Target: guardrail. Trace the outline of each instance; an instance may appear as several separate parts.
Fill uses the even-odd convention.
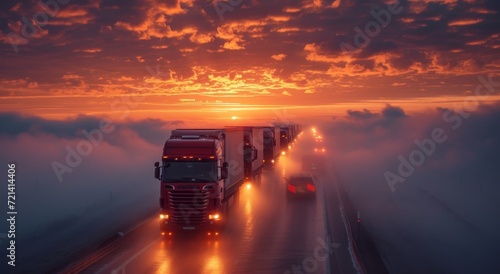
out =
[[[348,217],[346,211],[341,193],[341,187],[339,187],[340,182],[337,170],[335,172],[335,179],[336,181],[335,186],[339,201],[339,205],[341,214],[345,228],[348,240],[349,246],[349,250],[354,266],[358,271],[358,273],[363,274],[367,273],[365,265],[363,261],[362,257],[352,233],[352,227]]]

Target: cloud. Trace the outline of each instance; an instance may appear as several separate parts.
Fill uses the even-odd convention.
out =
[[[235,38],[231,40],[227,42],[226,41],[222,47],[222,48],[232,50],[242,50],[246,48],[238,43],[244,42],[239,38]]]
[[[292,96],[292,94],[291,93],[287,91],[283,91],[282,94],[283,95],[288,96]]]
[[[42,133],[44,134],[48,134],[63,138],[76,138],[79,134],[81,130],[90,130],[99,127],[99,119],[82,115],[70,121],[65,121],[49,120],[34,116],[26,116],[15,113],[0,113],[0,121],[3,125],[0,131],[0,136],[15,137],[21,134],[27,134],[34,135]]]
[[[386,26],[380,27],[380,33],[363,46],[355,46],[356,29],[364,30],[368,22],[378,22],[373,14],[383,15],[388,3],[377,1],[280,1],[274,0],[245,2],[224,14],[225,19],[221,21],[211,1],[180,1],[130,0],[126,5],[116,0],[104,1],[85,1],[60,6],[59,16],[51,17],[47,26],[37,26],[38,34],[28,39],[22,35],[22,16],[31,19],[40,9],[39,5],[8,3],[1,4],[5,10],[13,10],[4,15],[0,38],[6,54],[0,55],[1,63],[10,65],[2,71],[2,78],[9,81],[22,80],[39,84],[37,88],[18,85],[3,86],[1,93],[7,110],[15,111],[18,106],[16,97],[43,99],[52,116],[65,111],[76,113],[77,109],[64,103],[65,110],[61,110],[61,100],[82,96],[80,103],[98,108],[94,100],[105,101],[119,94],[139,94],[147,96],[211,96],[219,90],[244,97],[253,96],[256,101],[267,94],[252,91],[267,90],[276,95],[287,89],[298,100],[303,99],[312,105],[354,101],[377,98],[392,100],[464,95],[463,87],[476,83],[478,74],[497,73],[500,59],[500,41],[495,26],[500,23],[499,6],[492,1],[402,1],[403,11],[392,15]],[[241,81],[212,82],[208,78],[210,74],[228,75],[236,71],[243,76]],[[144,85],[144,78],[150,76],[145,67],[155,68],[158,64],[168,74]],[[67,73],[81,75],[83,83],[73,83],[70,87],[60,78]],[[351,53],[345,53],[339,45],[346,43],[358,49]],[[14,55],[11,44],[18,47],[21,54]],[[122,76],[134,79],[134,81],[115,81]],[[276,104],[279,96],[268,98]],[[35,114],[33,107],[25,110]],[[404,86],[389,83],[407,83]],[[139,64],[135,56],[141,56]],[[324,96],[333,92],[336,96]]]
[[[354,205],[361,213],[364,222],[380,247],[380,255],[392,262],[387,265],[391,273],[432,273],[436,272],[467,273],[477,271],[486,272],[499,269],[495,256],[499,251],[500,238],[497,233],[500,228],[500,221],[489,219],[500,205],[497,195],[500,190],[498,182],[500,175],[496,162],[500,149],[500,129],[492,125],[500,124],[500,104],[480,106],[476,111],[461,114],[447,109],[438,109],[434,111],[414,113],[410,116],[404,115],[405,111],[399,107],[387,105],[378,116],[367,110],[348,112],[347,119],[339,118],[323,126],[325,141],[328,145],[327,151],[332,151],[333,166],[339,173],[340,179]],[[402,175],[403,181],[396,183],[393,193],[385,176],[386,171]],[[436,130],[442,132],[444,139],[436,143]],[[459,259],[464,256],[468,258],[467,263]],[[408,161],[404,168],[401,161]],[[391,246],[390,251],[383,248]]]
[[[87,49],[77,49],[73,51],[77,52],[92,53],[97,53],[102,52],[102,49],[98,48],[89,48]]]
[[[272,55],[271,58],[278,61],[281,61],[286,58],[286,54],[275,54],[277,55]]]
[[[102,140],[114,145],[118,145],[123,141],[119,138],[123,132],[129,130],[131,131],[146,142],[156,145],[160,144],[165,141],[168,134],[168,129],[171,125],[176,126],[183,124],[182,120],[165,121],[157,119],[145,119],[134,121],[114,121],[107,118],[82,115],[71,119],[63,120],[53,120],[42,118],[35,116],[29,116],[11,112],[0,112],[0,122],[3,125],[0,130],[0,137],[16,139],[22,135],[37,136],[49,135],[58,138],[70,140],[86,140],[86,136],[84,132],[91,133],[102,128],[102,123],[105,123],[109,128],[113,127],[113,131]]]
[[[191,41],[198,44],[205,44],[213,41],[214,39],[212,35],[208,34],[201,34],[195,33],[190,37],[190,41]]]
[[[149,143],[156,145],[162,145],[168,137],[169,135],[168,129],[174,126],[178,126],[184,124],[184,122],[180,120],[168,121],[167,122],[159,119],[145,119],[137,121],[131,122],[123,125],[135,132],[142,139]]]
[[[347,113],[349,118],[357,119],[361,120],[365,119],[369,119],[378,116],[366,109],[361,110],[363,111],[352,110],[348,110]]]
[[[79,117],[71,120],[59,121],[2,113],[0,119],[2,126],[0,137],[0,145],[2,149],[0,160],[5,163],[15,162],[18,171],[16,175],[16,191],[24,196],[25,202],[16,204],[16,209],[23,212],[25,217],[18,220],[16,230],[16,247],[26,250],[15,259],[32,262],[28,265],[18,265],[20,272],[27,273],[34,271],[38,272],[45,267],[50,260],[49,250],[62,254],[77,249],[87,243],[97,243],[116,232],[118,227],[126,227],[133,223],[139,222],[150,213],[157,211],[158,181],[153,178],[152,173],[153,162],[160,159],[162,144],[168,136],[169,125],[162,125],[160,121],[145,120],[130,123],[128,128],[124,123],[116,123],[117,129],[113,132],[104,134],[103,141],[95,144],[79,134],[81,128],[91,129],[100,118],[94,117]],[[54,168],[54,162],[67,167],[61,175],[63,180],[59,181]],[[90,226],[96,233],[84,233]],[[75,240],[74,235],[86,235]],[[127,211],[126,215],[118,213]]]
[[[398,118],[405,117],[406,115],[403,109],[399,107],[388,105],[382,110],[382,115],[387,118]]]
[[[471,25],[479,23],[483,21],[482,19],[460,19],[458,20],[452,21],[448,23],[448,26],[452,27],[453,26],[464,26]]]

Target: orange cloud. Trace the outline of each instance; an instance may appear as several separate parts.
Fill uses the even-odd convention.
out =
[[[198,32],[196,32],[191,36],[189,37],[190,41],[199,44],[205,44],[213,41],[214,39],[212,35],[208,34],[198,34]]]
[[[286,58],[286,54],[279,54],[275,55],[272,55],[271,58],[275,60],[280,61],[284,60]]]
[[[245,49],[245,47],[238,44],[244,41],[240,38],[237,37],[231,40],[232,41],[225,42],[223,46],[221,46],[225,49],[234,50],[240,50]]]
[[[461,19],[453,21],[449,23],[448,22],[448,26],[464,26],[476,24],[481,22],[484,20],[483,19],[478,19],[480,18],[476,19]]]
[[[102,49],[100,48],[89,48],[85,49],[78,49],[74,50],[74,52],[78,52],[91,53],[98,53],[102,52]]]

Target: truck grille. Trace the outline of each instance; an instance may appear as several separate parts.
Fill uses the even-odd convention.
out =
[[[206,222],[208,218],[208,211],[209,195],[208,191],[205,191],[197,189],[192,189],[188,190],[169,190],[168,193],[170,210],[173,210],[173,216],[169,219],[173,223],[181,225],[194,225]]]

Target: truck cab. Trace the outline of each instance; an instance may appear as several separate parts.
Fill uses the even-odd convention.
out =
[[[209,131],[205,130],[200,131],[194,130],[174,130],[171,136],[165,143],[162,156],[162,163],[155,163],[155,177],[160,180],[160,194],[159,203],[161,208],[160,217],[161,232],[171,234],[178,230],[203,230],[216,231],[220,230],[223,220],[223,205],[228,189],[225,184],[228,174],[229,165],[225,160],[225,137],[222,131],[213,130]]]

